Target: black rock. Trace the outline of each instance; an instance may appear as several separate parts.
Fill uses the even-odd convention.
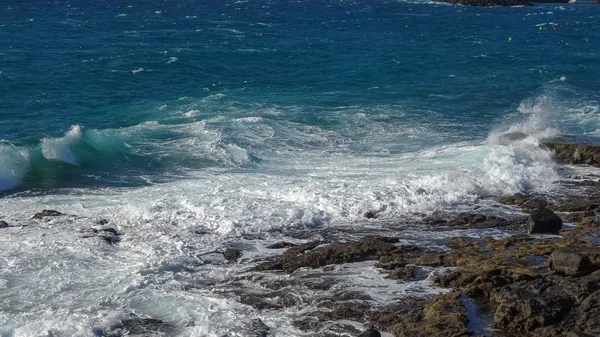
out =
[[[381,337],[381,333],[371,327],[361,333],[358,337]]]
[[[270,328],[259,319],[255,319],[253,320],[252,321],[252,337],[265,337],[267,336]]]
[[[11,226],[7,223],[8,222],[3,221],[0,221],[0,228],[6,228]]]
[[[49,217],[52,216],[52,217],[64,215],[66,214],[53,210],[42,210],[42,211],[37,213],[33,215],[32,219],[41,219],[45,217]]]
[[[562,227],[562,219],[556,214],[552,211],[546,208],[542,209],[532,210],[528,218],[527,225],[529,234],[559,234]]]
[[[223,254],[226,260],[235,262],[238,258],[242,256],[242,252],[239,250],[231,248],[228,248]]]
[[[364,215],[365,217],[369,219],[373,219],[378,217],[377,213],[374,211],[367,211]]]

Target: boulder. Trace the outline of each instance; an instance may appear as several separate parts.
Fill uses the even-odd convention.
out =
[[[32,219],[41,219],[45,217],[53,217],[65,215],[66,214],[53,210],[42,210],[42,211],[37,213],[32,216]]]
[[[3,221],[0,220],[0,228],[6,228],[11,226],[7,223],[8,222]]]
[[[562,227],[562,220],[557,214],[550,210],[546,208],[542,209],[532,210],[529,216],[527,221],[528,231],[529,234],[559,234]]]
[[[568,276],[579,276],[591,273],[593,271],[594,267],[588,256],[578,252],[563,248],[564,249],[558,249],[553,252],[550,257],[550,269],[551,269],[560,274]]]

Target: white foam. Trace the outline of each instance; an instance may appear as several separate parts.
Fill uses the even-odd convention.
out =
[[[49,160],[54,160],[64,162],[76,166],[80,164],[71,150],[71,147],[77,142],[81,140],[82,135],[80,126],[74,124],[70,130],[66,132],[64,137],[60,138],[45,138],[41,140],[41,149],[44,157]]]
[[[11,189],[17,187],[28,170],[30,158],[30,152],[26,149],[17,147],[7,142],[0,141],[0,191]]]

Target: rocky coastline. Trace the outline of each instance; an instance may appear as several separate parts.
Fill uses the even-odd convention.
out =
[[[325,275],[339,266],[355,263],[369,263],[385,274],[387,279],[402,282],[414,281],[422,269],[434,270],[434,284],[442,290],[438,295],[411,297],[392,301],[385,307],[371,305],[370,299],[349,291],[320,299],[311,304],[319,308],[294,321],[293,325],[310,336],[348,336],[375,337],[385,333],[398,337],[451,337],[474,336],[507,337],[512,336],[545,337],[555,336],[576,337],[600,336],[600,217],[600,181],[582,179],[572,183],[579,188],[576,193],[567,192],[558,199],[540,195],[518,194],[497,199],[497,204],[520,211],[520,216],[509,218],[472,211],[423,217],[420,224],[432,231],[450,229],[499,229],[511,234],[503,238],[480,236],[454,236],[447,241],[445,249],[427,250],[420,246],[402,243],[399,237],[367,235],[357,240],[344,241],[308,240],[301,244],[283,241],[264,247],[282,252],[267,260],[244,261],[247,267],[243,273],[227,283],[228,291],[236,300],[257,310],[280,310],[299,303],[286,292],[290,286],[327,291],[334,287],[330,280],[318,276],[319,281],[288,278],[268,279],[268,275],[292,275],[301,270],[318,270],[319,275]],[[132,313],[113,326],[93,332],[98,336],[170,336],[178,328],[153,317],[141,317]],[[600,167],[600,146],[569,141],[549,140],[540,145],[554,151],[557,162]],[[100,218],[83,238],[99,239],[110,245],[119,245],[122,233]],[[238,263],[243,254],[242,250],[226,246],[221,253],[225,264]],[[270,327],[257,318],[252,324],[251,336],[271,336]],[[44,210],[32,216],[31,221],[47,221],[52,218],[70,216],[54,210]],[[267,290],[259,295],[243,291],[241,284],[250,279],[261,284]],[[358,322],[363,328],[342,324],[338,331],[324,329],[331,321]],[[0,219],[0,228],[4,230],[11,227],[10,223]],[[365,219],[373,218],[367,211]]]

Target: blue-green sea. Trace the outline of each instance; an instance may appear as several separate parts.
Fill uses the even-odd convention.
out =
[[[549,151],[538,146],[541,139],[559,135],[600,136],[600,4],[539,4],[529,7],[465,7],[426,1],[351,0],[97,1],[51,0],[8,0],[0,2],[0,219],[11,225],[0,234],[0,336],[102,336],[114,321],[132,312],[161,319],[177,327],[176,336],[251,336],[244,331],[259,316],[276,336],[303,336],[289,321],[307,307],[305,295],[296,308],[260,313],[241,304],[220,284],[248,265],[223,266],[205,257],[228,246],[243,247],[246,264],[274,253],[261,248],[296,231],[360,228],[366,231],[409,229],[402,221],[435,212],[491,206],[492,198],[515,193],[551,193],[562,172]],[[90,228],[107,224],[122,232],[118,246],[88,237]],[[406,291],[361,270],[344,288],[380,283],[395,294]],[[32,214],[47,207],[71,215],[44,221],[30,220]],[[403,232],[407,240],[435,246],[438,240],[416,231]],[[505,134],[518,132],[524,137],[510,142]],[[376,213],[377,219],[367,220],[364,212]],[[355,234],[337,234],[340,240]]]

